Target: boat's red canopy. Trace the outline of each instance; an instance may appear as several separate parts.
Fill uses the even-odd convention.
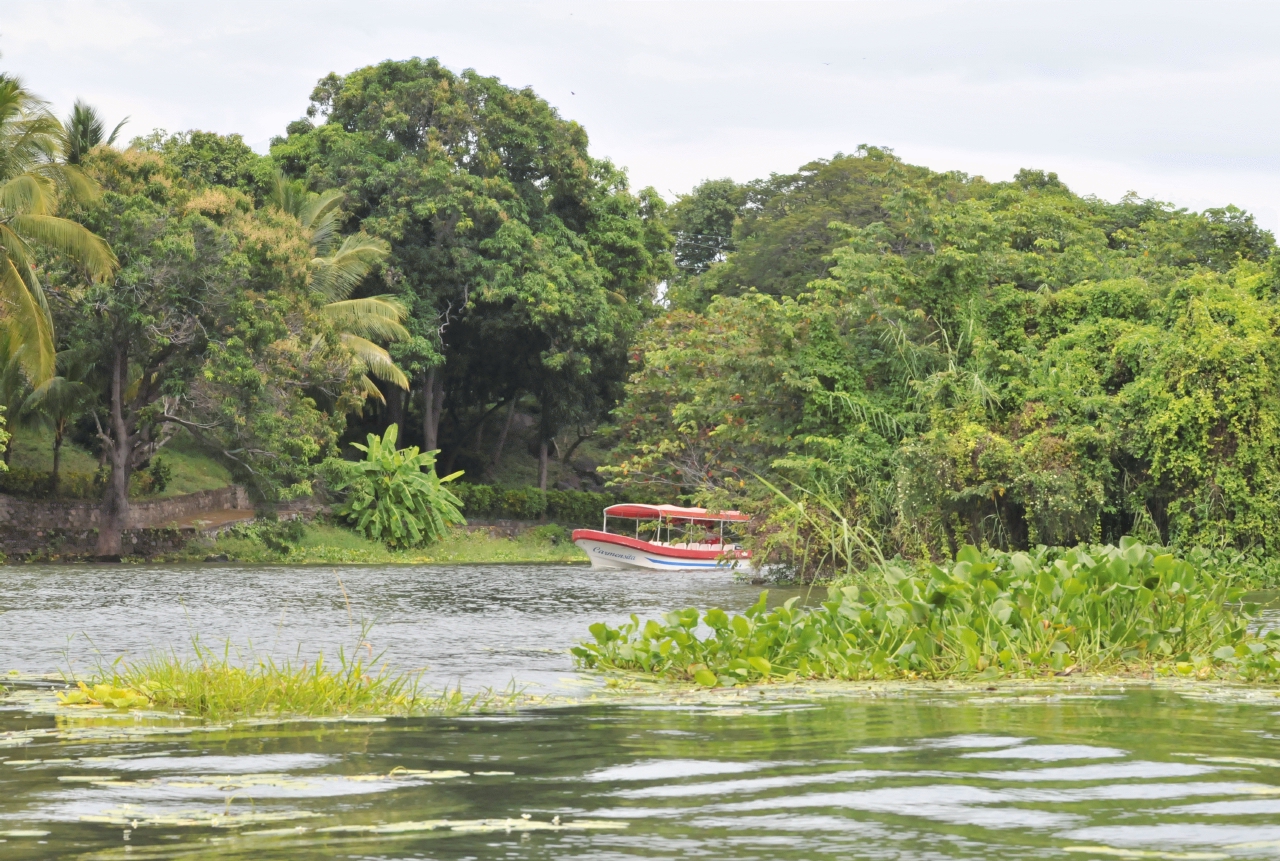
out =
[[[609,517],[617,517],[637,519],[664,519],[676,521],[696,521],[719,522],[724,521],[745,522],[751,520],[750,516],[736,511],[722,511],[713,513],[703,508],[689,508],[669,505],[618,504],[604,508],[604,514]]]

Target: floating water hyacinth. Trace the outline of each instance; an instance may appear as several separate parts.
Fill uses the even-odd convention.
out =
[[[1243,603],[1248,583],[1239,569],[1201,551],[1180,559],[1163,549],[1125,538],[1118,547],[1040,548],[1032,553],[1008,553],[963,547],[951,565],[883,565],[831,590],[830,599],[812,610],[795,606],[796,599],[769,611],[765,594],[742,615],[688,608],[643,623],[636,617],[616,628],[599,622],[589,628],[595,640],[572,649],[580,666],[635,671],[711,687],[770,680],[837,679],[997,678],[1003,676],[1070,675],[1079,671],[1133,673],[1269,681],[1280,678],[1280,632],[1258,633],[1251,625],[1258,608]]]

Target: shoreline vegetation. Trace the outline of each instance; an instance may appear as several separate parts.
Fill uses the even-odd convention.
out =
[[[1181,556],[1127,537],[1118,546],[1096,545],[1008,553],[963,546],[952,564],[888,562],[832,582],[827,600],[812,608],[797,607],[795,598],[775,610],[766,609],[767,592],[744,614],[689,608],[642,622],[637,616],[617,627],[598,622],[589,628],[594,639],[572,649],[579,667],[717,688],[780,680],[973,680],[1103,675],[1144,678],[1181,677],[1263,683],[1280,682],[1280,633],[1257,628],[1258,605],[1247,602],[1251,592],[1275,585],[1275,569],[1236,553],[1195,550]]]
[[[253,521],[227,530],[212,540],[193,542],[184,553],[170,557],[167,561],[205,562],[210,561],[261,564],[572,564],[588,562],[586,556],[570,540],[568,530],[556,523],[530,527],[509,537],[485,528],[452,528],[439,540],[426,546],[391,549],[384,543],[368,539],[347,528],[315,522],[279,522]]]

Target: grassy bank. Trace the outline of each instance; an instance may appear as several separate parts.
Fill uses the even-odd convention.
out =
[[[177,434],[153,459],[163,465],[163,488],[156,483],[155,470],[150,467],[135,473],[131,486],[130,497],[139,500],[161,499],[225,487],[232,483],[233,476],[222,463],[201,450],[187,433]],[[0,490],[23,497],[44,499],[51,497],[50,482],[53,460],[51,431],[46,428],[10,428],[10,469],[0,474]],[[71,441],[66,441],[61,449],[58,499],[100,500],[103,492],[100,479],[96,480],[100,465],[96,456]]]
[[[343,527],[320,524],[270,524],[257,522],[232,529],[215,540],[193,543],[181,557],[192,562],[212,556],[226,556],[229,561],[252,563],[424,564],[457,563],[563,563],[586,562],[586,556],[571,542],[567,531],[555,524],[532,528],[513,538],[492,535],[488,530],[453,529],[445,540],[424,547],[394,550]]]
[[[767,611],[765,597],[742,615],[692,608],[668,614],[664,620],[632,621],[616,628],[600,622],[590,627],[594,640],[573,649],[583,667],[634,672],[713,687],[779,679],[986,679],[1095,673],[1154,676],[1170,675],[1266,682],[1280,681],[1280,633],[1257,634],[1250,624],[1258,608],[1242,602],[1249,590],[1270,585],[1274,572],[1241,557],[1197,551],[1181,557],[1127,538],[1117,547],[1042,548],[1032,553],[981,552],[966,546],[951,565],[882,565],[831,586],[828,600],[814,609],[797,608],[794,601]]]

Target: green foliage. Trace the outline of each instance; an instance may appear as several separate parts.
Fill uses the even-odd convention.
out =
[[[705,273],[714,263],[721,262],[736,248],[732,234],[747,202],[747,188],[727,178],[703,181],[688,194],[680,196],[676,203],[666,212],[665,219],[675,239],[674,257],[680,276],[685,279]]]
[[[222,555],[233,561],[260,564],[282,563],[301,564],[412,564],[577,563],[586,561],[584,554],[568,541],[553,543],[546,537],[550,530],[536,538],[529,530],[511,537],[493,534],[488,530],[455,528],[442,540],[423,548],[389,549],[385,543],[373,541],[345,526],[300,522],[300,534],[296,537],[285,534],[285,524],[266,530],[251,529],[252,524],[227,530],[212,543],[192,543],[181,557],[195,562]]]
[[[489,485],[458,483],[452,486],[452,491],[461,501],[463,511],[472,518],[528,520],[538,519],[545,514],[548,519],[560,524],[578,526],[594,526],[601,523],[603,508],[623,502],[660,502],[651,492],[613,493],[552,490],[544,492],[535,487],[512,488]]]
[[[194,169],[197,161],[223,145],[211,137],[192,135],[125,152],[99,147],[84,157],[83,168],[101,187],[101,195],[78,206],[76,216],[109,238],[121,264],[110,282],[85,284],[76,267],[51,264],[50,277],[56,288],[53,313],[66,344],[67,365],[82,369],[77,380],[86,391],[81,408],[100,417],[89,432],[96,442],[99,428],[110,441],[104,448],[112,476],[106,487],[102,542],[116,540],[133,475],[182,429],[204,453],[218,457],[238,478],[267,500],[308,493],[314,467],[333,451],[343,417],[322,411],[313,396],[318,388],[338,396],[355,391],[358,375],[332,327],[322,317],[319,300],[305,290],[310,248],[296,221],[274,210],[256,210],[251,196],[239,190],[210,184],[222,174]],[[157,474],[141,479],[154,492]]]
[[[31,469],[22,467],[11,467],[7,470],[0,472],[0,492],[26,498],[48,498],[52,496],[50,475],[48,471]],[[73,499],[95,499],[100,497],[102,492],[102,481],[96,473],[86,472],[61,472],[56,496],[60,498]]]
[[[68,165],[78,165],[89,151],[100,145],[114,145],[121,129],[129,121],[128,116],[116,124],[109,134],[106,130],[106,122],[94,107],[80,100],[76,100],[71,113],[63,123],[63,137],[62,144],[63,156]]]
[[[61,254],[81,272],[99,281],[110,276],[118,263],[108,243],[75,220],[56,216],[61,196],[89,199],[97,192],[93,182],[75,166],[61,163],[68,143],[63,126],[50,114],[45,103],[24,88],[20,80],[0,72],[0,288],[6,340],[4,362],[19,364],[28,382],[38,386],[56,374],[54,329],[36,267],[39,251]]]
[[[396,449],[398,427],[392,424],[383,436],[368,434],[368,445],[352,444],[367,455],[362,462],[331,461],[332,488],[344,496],[344,501],[333,510],[361,533],[394,547],[407,547],[437,541],[444,537],[450,525],[466,523],[459,509],[463,502],[442,485],[457,478],[461,471],[442,478],[434,473],[436,451],[420,452],[417,447]]]
[[[571,539],[570,533],[562,525],[552,523],[542,525],[529,530],[529,537],[535,541],[556,545],[568,544]]]
[[[468,697],[459,691],[427,692],[420,689],[420,674],[394,673],[386,662],[378,666],[379,656],[364,660],[358,647],[350,657],[340,648],[336,664],[327,664],[322,654],[312,663],[276,662],[268,657],[256,657],[244,664],[235,661],[229,646],[220,655],[196,641],[192,658],[157,653],[136,661],[119,660],[88,685],[84,684],[59,697],[65,706],[104,705],[116,708],[155,707],[216,720],[265,716],[327,716],[331,715],[457,713],[513,706],[519,697],[515,690],[504,694],[487,690]]]
[[[623,171],[588,154],[586,132],[527,88],[515,89],[470,70],[455,75],[436,59],[385,62],[318,81],[307,117],[289,125],[287,137],[273,142],[272,157],[290,176],[303,178],[315,189],[341,189],[362,230],[391,244],[384,278],[410,313],[405,323],[412,336],[390,348],[400,368],[424,384],[434,368],[452,412],[475,419],[492,405],[522,392],[534,394],[543,405],[541,433],[549,440],[563,427],[593,422],[617,400],[631,336],[649,309],[657,283],[670,273],[670,238],[658,217],[665,204],[652,190],[632,194]]]
[[[908,167],[880,150],[826,162],[742,212],[728,260],[714,266],[641,334],[626,401],[615,414],[623,440],[609,474],[617,485],[667,488],[667,493],[759,512],[774,536],[782,535],[786,504],[751,477],[759,474],[781,488],[789,481],[835,501],[836,514],[891,556],[945,558],[966,542],[1009,549],[1117,539],[1130,532],[1184,549],[1198,545],[1273,552],[1280,548],[1280,323],[1280,275],[1272,237],[1236,208],[1194,213],[1131,197],[1114,204],[1074,195],[1052,174],[1025,170],[1010,184]],[[820,223],[829,244],[808,245]],[[837,208],[855,215],[843,223],[830,221]],[[788,248],[809,262],[790,268]],[[785,540],[766,547],[783,557]]]
[[[673,228],[677,231],[679,262],[699,264],[706,275],[676,291],[677,298],[691,307],[702,307],[715,295],[739,295],[753,288],[770,296],[795,295],[805,291],[808,283],[829,273],[840,235],[829,226],[834,222],[863,226],[886,220],[890,212],[885,199],[901,188],[919,188],[954,199],[971,195],[983,186],[957,174],[938,174],[923,168],[904,164],[887,149],[864,146],[851,155],[840,154],[811,162],[791,174],[776,174],[735,187],[722,181],[704,183],[673,207]],[[711,234],[710,247],[698,249],[689,242],[689,226]],[[694,250],[717,252],[710,260],[691,257]],[[731,235],[722,239],[727,219]]]
[[[126,686],[117,686],[107,683],[99,683],[90,687],[82,681],[77,683],[77,688],[67,692],[58,692],[57,697],[59,704],[73,706],[101,706],[124,710],[131,708],[145,708],[152,704],[147,694]]]
[[[279,556],[287,556],[296,552],[299,544],[305,535],[306,526],[303,520],[296,518],[285,520],[257,518],[253,520],[235,524],[224,532],[225,536],[233,540],[248,541]]]
[[[165,490],[172,479],[173,471],[171,466],[167,460],[156,457],[151,462],[146,472],[150,480],[152,490],[158,494]]]
[[[574,656],[585,667],[639,671],[710,686],[783,678],[870,679],[1029,676],[1071,672],[1176,674],[1280,681],[1280,632],[1259,633],[1251,624],[1259,607],[1240,602],[1266,572],[1239,556],[1196,551],[1182,558],[1126,537],[1119,545],[1007,553],[963,547],[952,564],[886,565],[832,586],[830,599],[811,609],[797,607],[795,598],[770,611],[764,594],[744,615],[686,609],[641,624],[637,617],[617,628],[601,623],[590,626],[595,641],[574,648]],[[698,636],[700,622],[711,632]]]

